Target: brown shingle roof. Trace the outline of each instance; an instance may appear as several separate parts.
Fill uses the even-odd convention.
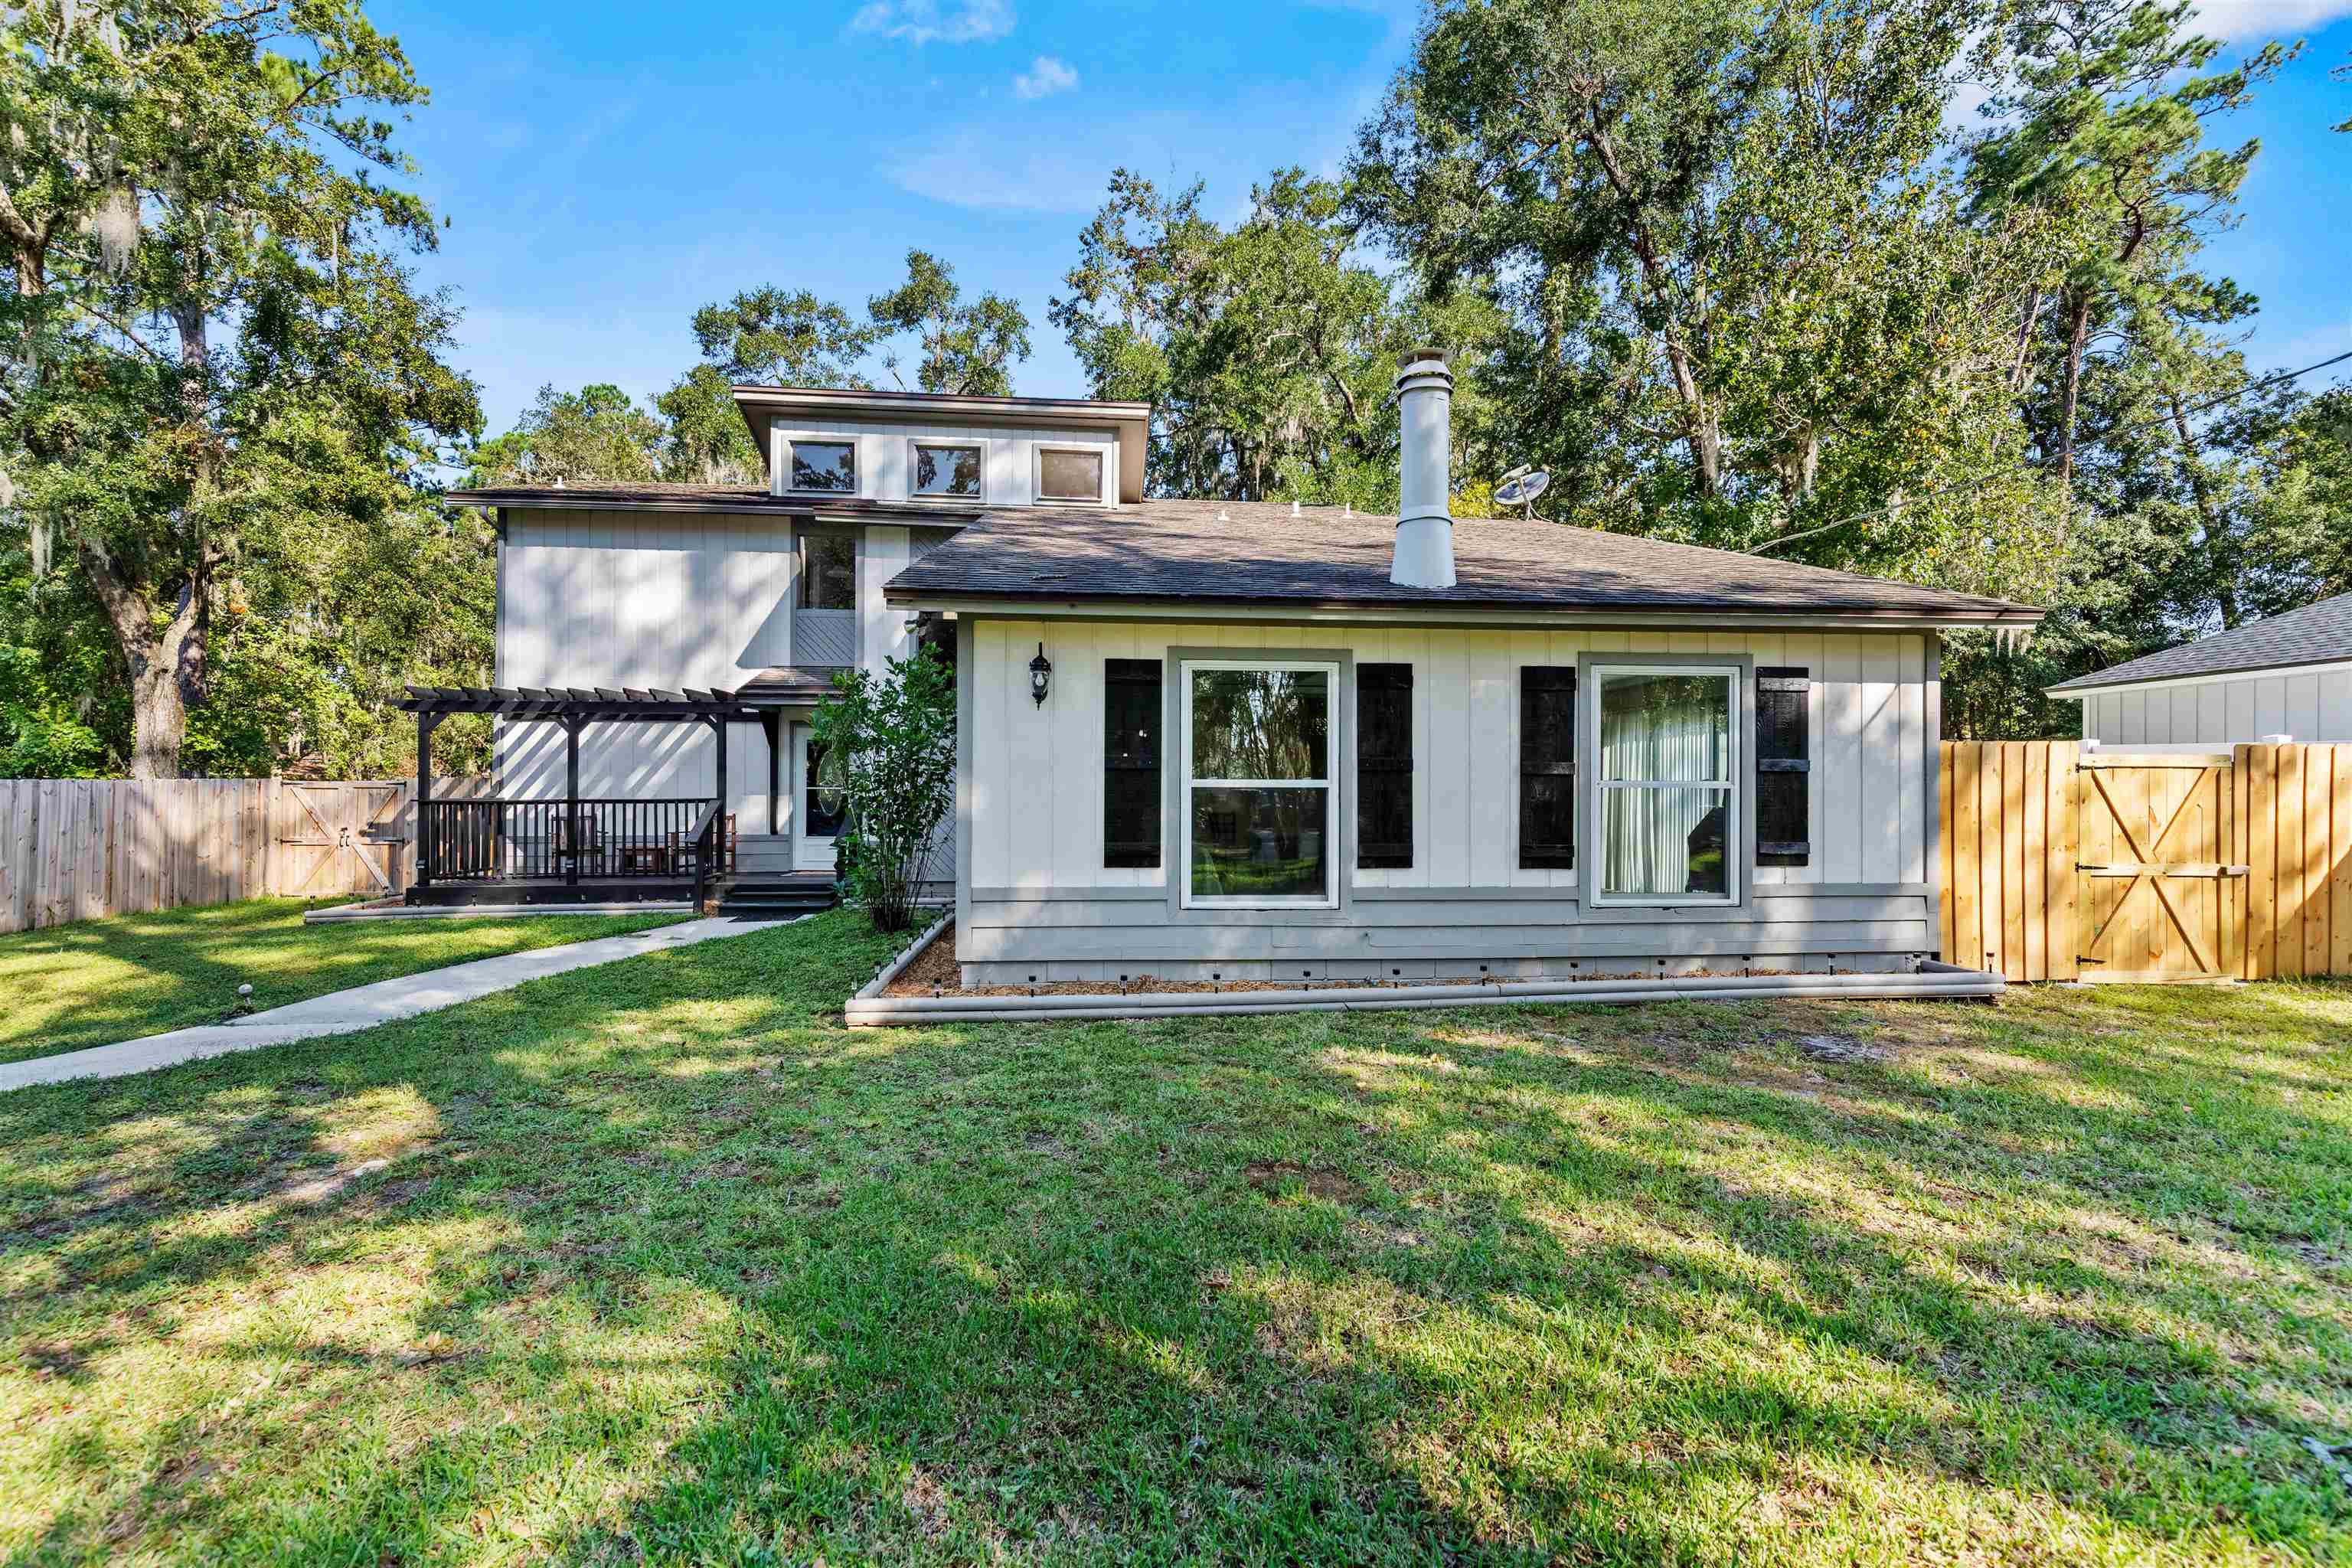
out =
[[[1159,500],[1110,511],[1037,508],[989,513],[891,579],[886,596],[898,605],[1001,599],[1162,601],[1615,612],[1915,618],[1954,623],[2034,624],[2044,613],[2033,606],[1709,549],[1539,521],[1463,519],[1454,526],[1458,586],[1446,591],[1400,587],[1389,582],[1395,519],[1311,507],[1294,518],[1287,503]]]

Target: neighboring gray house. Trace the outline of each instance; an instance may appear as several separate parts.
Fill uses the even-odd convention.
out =
[[[1404,518],[1285,505],[1144,499],[1142,405],[738,388],[772,470],[765,491],[669,489],[475,491],[502,521],[499,688],[472,710],[541,719],[597,687],[610,719],[656,719],[580,740],[581,794],[718,795],[717,734],[739,734],[724,797],[745,830],[746,863],[807,873],[830,863],[823,802],[799,728],[830,668],[935,641],[956,658],[962,753],[952,851],[957,953],[968,981],[1269,979],[1753,967],[1904,969],[1937,952],[1938,633],[1948,626],[2032,626],[2042,612],[1995,600],[1546,522],[1448,517],[1449,372],[1424,353],[1401,373]],[[562,794],[563,734],[518,722],[500,743],[504,796],[541,801]],[[468,806],[492,844],[505,818]]]
[[[2222,747],[2272,738],[2307,743],[2352,743],[2352,595],[2344,595],[2047,688],[2047,695],[2081,700],[2083,738],[2112,748]]]

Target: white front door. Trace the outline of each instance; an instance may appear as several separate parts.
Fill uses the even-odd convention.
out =
[[[812,726],[803,722],[791,725],[791,773],[793,868],[797,871],[829,871],[834,869],[835,837],[842,803],[836,792],[821,784],[822,750],[814,745]]]

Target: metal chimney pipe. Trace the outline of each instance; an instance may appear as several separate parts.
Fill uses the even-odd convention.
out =
[[[1391,579],[1397,585],[1431,589],[1452,588],[1456,582],[1449,485],[1451,374],[1446,350],[1421,346],[1400,354],[1396,386],[1401,422],[1401,500]]]

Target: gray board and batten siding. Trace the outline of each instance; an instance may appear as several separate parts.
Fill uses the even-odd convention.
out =
[[[496,685],[753,690],[770,672],[807,665],[793,646],[798,564],[796,530],[808,524],[790,513],[677,512],[508,505],[502,505]],[[716,786],[715,748],[708,729],[698,724],[592,726],[581,744],[582,794],[595,798],[707,796]],[[847,647],[866,668],[913,649],[908,615],[884,602],[882,584],[946,536],[938,529],[876,522],[857,529],[856,608],[845,614]],[[564,786],[564,737],[556,725],[501,724],[497,747],[501,792],[511,799],[560,799]],[[744,833],[767,831],[768,744],[759,725],[738,725],[730,731],[730,804]],[[778,831],[790,835],[790,798]],[[827,664],[841,651],[828,644]]]
[[[2128,749],[2224,748],[2283,734],[2300,743],[2352,743],[2352,662],[2330,668],[2252,672],[2169,680],[2122,689],[2069,692],[2082,701],[2082,736],[2105,746]]]
[[[1679,973],[1696,969],[1903,969],[1937,952],[1938,655],[1932,632],[1544,630],[966,616],[961,618],[957,952],[967,984],[1132,980],[1410,979],[1465,974]],[[1806,864],[1744,866],[1739,901],[1724,907],[1588,909],[1571,868],[1521,868],[1517,852],[1521,668],[1575,665],[1596,657],[1807,669],[1811,764]],[[1338,746],[1339,908],[1183,909],[1170,890],[1177,853],[1173,805],[1164,803],[1160,868],[1104,866],[1105,687],[1108,660],[1163,660],[1171,694],[1177,658],[1203,656],[1322,658],[1342,667]],[[1374,662],[1412,666],[1412,865],[1381,869],[1354,866],[1353,667]],[[1033,702],[1025,669],[1042,642],[1054,667],[1048,701]],[[1754,823],[1752,768],[1743,784],[1742,822]]]

